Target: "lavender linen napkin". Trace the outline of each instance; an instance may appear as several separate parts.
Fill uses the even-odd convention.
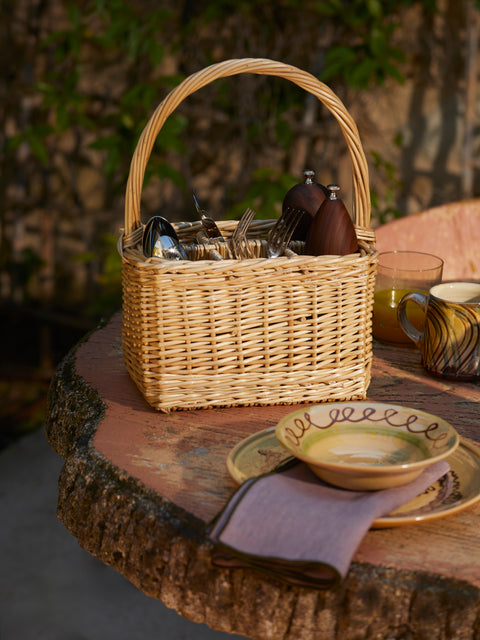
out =
[[[281,471],[250,479],[243,483],[208,528],[208,536],[215,544],[213,559],[215,565],[226,567],[249,567],[258,569],[290,583],[318,588],[331,588],[346,576],[353,556],[362,539],[376,518],[389,513],[420,494],[449,470],[448,463],[441,461],[431,466],[412,482],[396,488],[370,492],[353,491],[336,488],[319,480],[304,463],[296,464]]]

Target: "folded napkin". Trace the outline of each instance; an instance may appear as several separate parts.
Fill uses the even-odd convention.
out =
[[[247,480],[239,488],[208,528],[208,536],[215,544],[213,559],[214,565],[226,567],[250,567],[264,571],[289,583],[318,588],[331,588],[346,576],[353,556],[362,539],[376,518],[387,514],[419,495],[449,470],[448,463],[441,461],[428,468],[414,481],[396,488],[377,491],[354,491],[337,488],[320,481],[304,463],[293,464],[279,471]]]

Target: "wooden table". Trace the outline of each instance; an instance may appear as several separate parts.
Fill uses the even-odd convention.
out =
[[[117,314],[103,327],[92,333],[65,358],[54,378],[49,395],[47,437],[52,447],[66,460],[59,481],[58,517],[85,549],[126,576],[135,586],[193,621],[258,640],[403,639],[480,638],[480,502],[448,518],[389,529],[371,529],[358,548],[346,580],[335,590],[322,591],[290,586],[247,569],[219,569],[211,565],[211,548],[204,534],[206,524],[222,507],[235,488],[224,462],[231,447],[246,436],[276,424],[280,417],[293,410],[291,406],[251,407],[174,412],[167,415],[150,409],[129,377],[123,365],[120,338],[121,316]],[[474,383],[451,383],[424,374],[418,352],[412,348],[392,348],[375,345],[372,379],[368,395],[370,400],[387,401],[425,409],[452,422],[462,435],[480,443],[480,387]]]

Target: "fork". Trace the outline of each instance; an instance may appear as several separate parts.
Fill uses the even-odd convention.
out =
[[[248,239],[246,237],[247,228],[254,217],[256,213],[251,208],[247,208],[243,214],[232,235],[230,241],[230,247],[235,259],[246,259],[254,257],[249,245]]]
[[[282,255],[287,247],[296,228],[302,219],[303,209],[287,206],[280,217],[275,224],[270,230],[267,239],[267,252],[268,258],[274,258]]]
[[[200,219],[203,228],[206,234],[208,240],[219,243],[225,244],[227,251],[227,257],[230,258],[232,257],[230,249],[227,242],[223,236],[216,223],[208,213],[200,207],[195,193],[193,193],[194,204]],[[215,257],[215,259],[222,259],[220,255],[220,258]],[[219,255],[217,251],[217,255]]]

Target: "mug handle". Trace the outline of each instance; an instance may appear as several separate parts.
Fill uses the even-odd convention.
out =
[[[407,336],[417,345],[423,334],[414,327],[408,319],[406,312],[406,306],[408,301],[412,301],[419,305],[426,314],[428,302],[428,294],[413,291],[406,294],[402,297],[398,305],[397,312],[397,318],[402,329]]]

